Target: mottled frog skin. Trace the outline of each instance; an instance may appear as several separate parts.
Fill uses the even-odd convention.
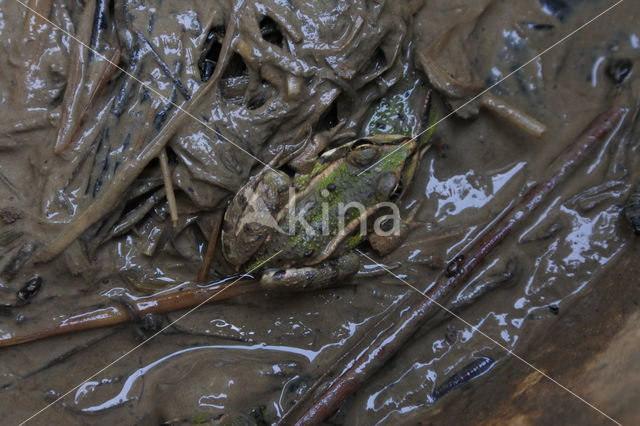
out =
[[[400,134],[379,134],[354,140],[322,154],[310,173],[296,175],[292,178],[282,171],[267,168],[251,179],[235,196],[225,214],[222,232],[222,251],[227,261],[243,272],[262,272],[261,284],[267,288],[287,288],[302,289],[317,288],[353,274],[359,269],[359,256],[352,250],[366,239],[378,251],[387,252],[400,242],[397,232],[387,238],[371,232],[385,219],[397,218],[398,209],[394,203],[412,180],[420,157],[432,132],[425,135],[419,139]]]

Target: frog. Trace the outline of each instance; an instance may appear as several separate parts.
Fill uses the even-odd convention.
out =
[[[419,137],[395,133],[380,133],[358,138],[326,151],[319,156],[311,171],[290,176],[282,170],[266,167],[256,175],[234,196],[225,213],[221,233],[221,250],[225,258],[238,272],[259,273],[261,286],[266,289],[291,290],[306,290],[317,289],[353,276],[359,270],[361,256],[354,250],[365,241],[380,255],[386,255],[402,242],[418,207],[412,209],[406,217],[398,221],[399,211],[397,204],[414,177],[419,161],[428,148],[433,131],[432,127]],[[383,228],[393,221],[393,232]]]

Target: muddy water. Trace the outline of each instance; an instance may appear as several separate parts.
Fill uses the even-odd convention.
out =
[[[484,109],[472,120],[454,117],[443,122],[402,207],[408,209],[420,200],[419,225],[401,248],[380,262],[394,266],[395,275],[424,288],[449,261],[535,181],[569,141],[615,98],[632,108],[624,126],[600,148],[591,160],[530,222],[499,249],[450,304],[468,322],[524,358],[583,333],[589,322],[606,323],[610,319],[598,316],[597,285],[638,249],[620,211],[631,189],[639,181],[637,131],[632,122],[638,100],[637,66],[640,53],[640,35],[636,31],[639,7],[627,1],[493,89],[493,93],[548,125],[543,138],[530,137]],[[336,289],[296,295],[257,294],[201,308],[147,344],[99,374],[32,421],[36,423],[131,423],[196,422],[263,407],[261,415],[269,422],[279,417],[350,342],[354,341],[408,288],[391,275],[367,275],[374,265],[363,265],[361,276]],[[299,78],[312,78],[296,101],[273,96],[293,86],[272,73],[252,88],[251,99],[271,99],[275,107],[251,109],[228,94],[248,90],[246,84],[213,91],[196,110],[218,130],[267,162],[277,150],[292,151],[306,140],[310,123],[317,123],[343,89],[334,76],[310,73],[303,65],[313,63],[320,53],[339,44],[335,33],[344,34],[364,51],[374,49],[363,40],[388,38],[407,48],[420,71],[419,54],[429,51],[439,36],[451,32],[436,60],[449,74],[466,83],[493,84],[610,5],[606,0],[568,1],[436,1],[385,10],[379,22],[351,34],[344,17],[377,12],[358,8],[358,1],[335,11],[329,1],[301,8],[294,17],[275,1],[268,9],[278,22],[299,23],[302,16],[319,18],[300,26],[298,43],[294,24],[287,35],[303,61],[297,62],[293,53],[273,63],[264,58],[251,65],[276,64]],[[176,111],[118,76],[91,107],[74,143],[57,156],[52,155],[60,123],[73,44],[34,18],[24,25],[24,9],[12,0],[0,1],[0,35],[4,52],[2,63],[0,165],[2,203],[22,211],[21,219],[10,225],[24,234],[7,247],[13,253],[26,243],[47,241],[67,232],[79,214],[118,183],[120,166],[143,155],[129,147],[161,136]],[[167,217],[166,205],[157,204],[155,215],[133,232],[110,236],[102,247],[71,246],[55,261],[27,266],[0,283],[2,304],[13,302],[16,290],[36,273],[44,278],[43,288],[27,307],[3,309],[0,330],[8,334],[105,301],[105,296],[148,291],[193,279],[199,265],[211,212],[242,184],[255,162],[214,134],[185,120],[170,141],[183,233],[176,235],[171,249],[145,256],[138,248]],[[358,424],[411,422],[474,423],[473,412],[461,410],[461,396],[481,401],[496,388],[505,395],[491,400],[498,406],[510,397],[509,357],[502,348],[462,322],[443,314],[429,324],[335,416],[335,423]],[[129,326],[45,340],[2,350],[0,410],[10,424],[23,420],[139,343],[145,332],[140,326]],[[128,70],[180,105],[203,91],[202,76],[196,65],[207,30],[224,25],[228,6],[195,3],[190,6],[167,2],[131,2],[132,27],[162,48],[158,54],[183,83],[181,91],[147,49],[139,64],[127,60]],[[361,73],[350,81],[339,67],[332,70],[371,105],[376,96],[362,81],[385,73],[391,85],[403,69],[369,67],[361,56],[333,53],[323,60],[343,62]],[[107,29],[95,46],[109,58],[120,45],[123,58],[136,54],[128,34],[115,34]],[[80,31],[81,13],[63,2],[52,2],[48,16],[68,31]],[[447,380],[474,362],[484,375],[447,393]],[[601,396],[602,410],[626,423],[638,419],[638,412]],[[635,67],[622,84],[615,84],[607,70],[612,62],[628,58]],[[337,109],[335,120],[344,122],[345,133],[361,124],[362,111]],[[589,320],[567,321],[587,300],[593,315]],[[139,171],[148,181],[158,180],[157,166],[151,161]],[[160,122],[145,138],[140,123],[149,117]],[[601,422],[603,418],[584,405],[584,421]],[[95,59],[88,75],[99,75],[105,64]],[[626,299],[625,290],[613,285],[610,298]],[[599,381],[611,381],[624,372],[613,369]],[[91,263],[76,253],[93,249]],[[242,70],[232,68],[230,78],[245,78]],[[567,393],[557,393],[558,401],[573,401]],[[117,100],[120,93],[133,94],[126,102]],[[118,101],[126,111],[114,115]],[[183,314],[166,315],[165,323]],[[634,351],[620,355],[633,360]]]

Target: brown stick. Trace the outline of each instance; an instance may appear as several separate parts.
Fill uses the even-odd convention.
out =
[[[54,146],[54,154],[61,154],[70,144],[74,129],[78,127],[81,116],[81,107],[87,99],[85,94],[84,94],[88,61],[88,49],[84,46],[89,43],[91,38],[93,17],[95,13],[96,1],[87,2],[81,16],[76,36],[83,44],[73,40],[71,42],[72,49],[67,83],[63,99],[62,110],[59,128]]]
[[[120,48],[116,48],[110,58],[102,64],[102,69],[97,77],[90,80],[95,80],[89,95],[87,104],[84,109],[83,114],[83,118],[86,117],[89,108],[103,92],[106,86],[119,70],[116,65],[119,64],[122,52],[121,52]]]
[[[49,111],[36,110],[34,111],[29,111],[22,113],[17,117],[7,122],[0,123],[0,135],[10,135],[16,133],[29,131],[51,125],[49,119]]]
[[[396,307],[368,331],[365,336],[336,361],[332,363],[330,368],[285,415],[278,424],[312,425],[319,424],[332,414],[346,398],[352,394],[395,354],[424,323],[441,310],[441,306],[499,244],[530,216],[533,211],[547,201],[549,194],[563,182],[580,166],[597,144],[607,136],[626,112],[621,108],[613,108],[594,120],[587,130],[579,137],[559,159],[548,178],[530,189],[518,203],[482,237],[478,239],[456,264],[456,275],[444,273],[423,293],[409,292],[396,303]]]
[[[218,212],[215,216],[212,226],[211,233],[209,237],[207,249],[203,261],[203,263],[197,277],[197,282],[203,282],[207,280],[208,274],[215,255],[215,251],[218,237],[223,216],[223,212]]]
[[[180,109],[176,109],[156,136],[133,158],[113,177],[112,182],[91,204],[39,251],[37,261],[42,262],[48,262],[55,258],[88,228],[110,211],[112,207],[124,191],[151,161],[158,156],[160,152],[187,118],[193,118],[193,112],[209,94],[212,89],[212,80],[208,84],[201,88],[198,94],[182,105]]]
[[[168,206],[172,224],[175,229],[179,219],[177,205],[174,190],[173,183],[167,157],[166,148],[163,148],[160,153],[159,158],[161,169],[162,176],[163,178]]]
[[[119,62],[121,53],[119,49],[116,49],[110,59],[103,65],[103,68],[99,76],[95,79],[90,76],[87,80],[88,83],[94,80],[91,90],[83,108],[79,118],[70,132],[70,136],[68,140],[64,142],[60,152],[68,149],[75,144],[74,143],[82,127],[87,120],[90,109],[93,107],[97,98],[104,90],[107,85],[118,69],[115,65]],[[97,64],[97,62],[93,62],[93,64]]]
[[[481,96],[481,104],[486,108],[490,110],[505,120],[526,133],[537,138],[541,137],[546,131],[546,126],[542,123],[496,96],[489,92],[488,92]]]
[[[127,300],[130,310],[124,304],[118,303],[103,307],[90,308],[84,313],[68,316],[55,320],[55,324],[49,327],[20,334],[0,333],[0,347],[10,346],[42,339],[58,335],[106,327],[124,323],[147,314],[160,314],[187,308],[192,308],[204,302],[211,303],[246,294],[262,291],[258,281],[251,279],[245,279],[238,281],[231,281],[227,280],[204,287],[192,287],[163,294]]]

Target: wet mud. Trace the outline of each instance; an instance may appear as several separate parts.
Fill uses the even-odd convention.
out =
[[[400,205],[405,212],[420,203],[415,228],[401,247],[384,257],[373,258],[422,290],[445,270],[453,274],[459,253],[543,175],[547,167],[596,115],[615,102],[629,107],[623,122],[590,159],[528,223],[505,242],[447,305],[453,312],[626,425],[640,420],[632,395],[637,395],[638,251],[638,223],[640,67],[640,6],[627,0],[552,49],[547,49],[614,3],[604,0],[348,2],[259,2],[99,1],[79,7],[75,1],[32,1],[29,5],[104,56],[85,49],[13,0],[0,0],[0,335],[11,335],[72,313],[101,308],[119,295],[144,296],[196,280],[216,214],[262,164],[286,157],[287,169],[307,170],[318,152],[368,131],[367,111],[396,85],[430,84],[444,113],[463,107],[438,125],[434,139]],[[201,307],[129,355],[105,369],[31,421],[35,424],[187,424],[231,421],[273,423],[298,401],[307,388],[402,295],[413,290],[371,262],[363,262],[359,274],[334,288],[298,293],[260,292]],[[607,423],[607,419],[450,314],[444,312],[433,319],[329,420],[331,424],[388,424]],[[0,349],[0,411],[8,424],[21,422],[127,352],[159,328],[185,314],[183,310],[144,321]],[[535,123],[518,124],[489,101],[464,103],[506,76],[489,94],[547,126],[543,136],[535,137]],[[160,161],[167,157],[178,209],[174,227]],[[219,252],[209,272],[211,280],[227,276],[232,270]]]

